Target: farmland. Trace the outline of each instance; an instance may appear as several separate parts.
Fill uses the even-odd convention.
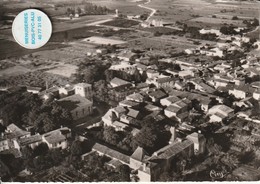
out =
[[[224,24],[232,25],[231,24],[241,27],[245,27],[247,25],[243,24],[242,20],[238,20],[222,19],[217,18],[205,17],[198,17],[200,18],[196,18],[189,20],[195,22],[200,22],[208,24],[215,24],[221,26]]]

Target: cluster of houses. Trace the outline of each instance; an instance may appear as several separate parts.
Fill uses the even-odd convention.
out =
[[[42,143],[46,143],[48,145],[49,149],[55,149],[57,148],[62,149],[66,149],[68,146],[68,141],[70,140],[71,136],[71,129],[67,128],[68,127],[63,127],[41,135],[39,134],[32,135],[31,132],[24,130],[20,128],[14,124],[9,124],[5,132],[1,134],[0,141],[0,153],[2,154],[9,153],[13,154],[16,158],[18,158],[22,156],[21,150],[25,147],[29,147],[33,149],[35,149],[38,145]]]
[[[218,42],[215,44],[209,44],[207,43],[198,47],[199,48],[190,49],[186,49],[185,52],[186,54],[191,55],[200,55],[213,56],[217,57],[222,58],[228,54],[230,54],[234,52],[235,51],[243,51],[242,45],[245,43],[249,43],[250,42],[250,38],[245,36],[235,35],[226,35],[222,34],[219,30],[212,29],[208,30],[202,29],[199,31],[201,35],[206,34],[214,34],[217,36]]]
[[[12,153],[17,157],[21,157],[21,148],[28,146],[34,149],[37,146],[41,143],[46,143],[50,149],[54,148],[58,148],[65,149],[68,147],[68,139],[71,138],[71,129],[64,127],[46,133],[41,135],[39,134],[32,135],[29,129],[28,130],[24,130],[14,124],[10,124],[7,128],[5,132],[1,134],[0,141],[0,153]],[[89,116],[93,111],[93,96],[92,85],[85,83],[79,83],[72,86],[68,85],[60,87],[55,86],[47,89],[43,91],[41,88],[33,87],[27,87],[27,91],[32,93],[37,94],[44,100],[55,100],[59,105],[68,110],[71,114],[73,120],[77,120]]]

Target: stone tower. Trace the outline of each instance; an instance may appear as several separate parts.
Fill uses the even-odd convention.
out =
[[[92,101],[93,95],[92,88],[91,84],[85,83],[79,83],[77,84],[76,84],[74,88],[75,88],[75,94],[77,94]]]

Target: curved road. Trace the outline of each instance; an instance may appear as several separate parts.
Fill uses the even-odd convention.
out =
[[[148,0],[147,2],[143,4],[139,4],[138,7],[139,7],[150,10],[152,12],[150,14],[145,21],[147,21],[155,14],[157,10],[146,6],[145,5],[150,3],[151,1],[152,0]]]

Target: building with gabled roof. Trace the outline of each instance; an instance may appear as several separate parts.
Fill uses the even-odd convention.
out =
[[[143,148],[138,146],[136,150],[134,152],[130,157],[130,167],[134,169],[138,169],[142,164],[144,160],[148,158],[148,154]]]
[[[230,118],[234,116],[234,110],[231,108],[225,105],[216,105],[214,106],[208,110],[207,116],[208,114],[210,117],[210,122],[220,122],[227,118]]]
[[[99,143],[95,143],[93,147],[92,146],[92,151],[94,151],[98,153],[100,155],[105,155],[111,158],[119,161],[124,164],[129,165],[130,161],[130,157],[129,156],[115,150]]]
[[[110,85],[114,88],[115,87],[120,87],[118,86],[123,87],[129,87],[133,85],[129,82],[116,77],[114,78],[110,81]]]
[[[191,134],[186,137],[186,138],[194,143],[194,152],[196,155],[201,154],[205,152],[206,139],[205,138],[202,134],[195,132]]]
[[[93,108],[93,102],[84,97],[81,96],[77,94],[70,96],[61,99],[57,101],[58,105],[62,106],[65,109],[69,111],[73,119],[73,120],[77,120],[81,118],[83,118],[91,114],[92,114]]]
[[[42,135],[42,141],[46,143],[48,145],[49,149],[57,148],[66,149],[68,146],[68,139],[71,138],[71,129],[70,129],[66,127],[62,127],[62,128],[57,129],[50,132],[48,132]]]

